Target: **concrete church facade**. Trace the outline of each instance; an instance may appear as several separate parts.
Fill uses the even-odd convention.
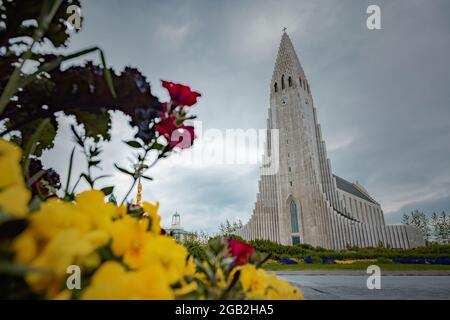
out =
[[[362,185],[346,181],[332,173],[330,161],[327,157],[325,143],[322,139],[320,126],[318,122],[310,87],[289,36],[283,32],[271,82],[269,115],[267,121],[268,131],[277,131],[276,142],[272,134],[268,134],[265,151],[266,159],[269,155],[273,161],[277,161],[277,169],[272,172],[261,173],[259,184],[259,190],[253,212],[247,224],[237,232],[246,240],[265,239],[288,245],[303,243],[338,250],[351,246],[366,247],[383,245],[395,248],[410,248],[419,246],[424,244],[423,236],[417,228],[403,225],[386,225],[380,204],[372,198]],[[261,172],[265,171],[262,165]]]

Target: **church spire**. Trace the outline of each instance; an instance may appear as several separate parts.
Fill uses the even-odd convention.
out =
[[[272,84],[284,74],[290,75],[297,78],[298,77],[305,79],[304,71],[300,63],[292,43],[286,31],[286,27],[284,27],[282,36],[278,51],[272,78]]]

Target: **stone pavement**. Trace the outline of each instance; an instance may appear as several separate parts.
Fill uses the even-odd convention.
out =
[[[450,300],[450,271],[443,270],[431,271],[433,270],[419,271],[381,271],[381,289],[368,290],[366,283],[369,276],[365,271],[349,270],[309,270],[307,271],[277,271],[276,274],[280,277],[301,288],[305,299],[312,300],[339,300],[346,299],[367,300],[376,299],[399,300],[417,299],[422,300],[436,299],[439,300]]]

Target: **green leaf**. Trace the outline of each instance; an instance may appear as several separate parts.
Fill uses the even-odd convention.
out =
[[[155,142],[151,147],[151,149],[158,150],[163,150],[165,146],[159,143]]]
[[[236,284],[239,279],[241,270],[238,270],[234,275],[232,280],[228,287],[227,288],[222,294],[222,296],[218,299],[220,300],[224,300],[226,299],[228,294],[230,293],[232,289]]]
[[[131,141],[124,141],[125,143],[131,147],[136,148],[143,148],[143,147],[138,141],[134,140],[129,140]]]
[[[99,176],[93,179],[93,182],[95,182],[101,179],[110,177],[113,175],[103,175]]]
[[[69,110],[71,111],[66,113],[75,115],[78,123],[83,125],[85,132],[87,137],[92,137],[96,143],[102,139],[107,141],[110,140],[111,120],[110,114],[105,110],[97,110],[93,109],[91,110]],[[91,155],[95,157],[95,152]]]
[[[119,170],[121,172],[131,176],[134,177],[134,173],[131,172],[125,169],[120,167],[116,164],[114,164],[115,168]]]
[[[32,212],[36,211],[40,209],[41,200],[39,196],[34,196],[28,206],[29,210]]]
[[[0,262],[0,274],[19,275],[24,275],[31,272],[36,273],[50,273],[50,270],[39,268],[31,267],[23,265],[14,264],[9,262]]]
[[[112,192],[111,195],[109,197],[108,202],[113,203],[113,204],[117,205],[117,200]]]
[[[271,252],[267,254],[265,258],[264,258],[256,264],[256,268],[259,268],[266,262],[271,258],[272,254]]]
[[[73,163],[75,148],[74,146],[73,148],[69,159],[69,163],[68,172],[66,186],[65,191],[66,195],[69,191],[71,176],[72,171]]]
[[[107,66],[105,57],[103,51],[100,49],[99,49],[101,61],[102,62],[104,75],[105,81],[113,97],[116,98],[116,93],[114,87],[112,78],[111,73],[108,67]]]
[[[114,189],[114,186],[108,186],[110,187],[105,187],[100,190],[105,194],[105,196],[111,195]]]
[[[101,160],[92,160],[88,162],[88,164],[91,168],[91,166],[96,166],[101,163]]]
[[[34,154],[37,149],[37,147],[39,140],[41,134],[45,127],[50,124],[49,121],[51,121],[47,118],[39,122],[36,131],[32,134],[25,147],[23,155],[24,163],[23,170],[28,176],[28,169],[30,161],[30,155]]]
[[[76,130],[75,126],[72,123],[71,128],[71,130],[75,137],[76,141],[77,144],[83,148],[84,148],[84,141],[80,136]]]
[[[84,178],[88,183],[92,188],[93,182],[90,176],[85,173],[82,173],[80,176]]]
[[[40,170],[31,177],[30,178],[27,182],[27,187],[31,187],[33,184],[34,183],[40,179],[48,171],[44,170]]]

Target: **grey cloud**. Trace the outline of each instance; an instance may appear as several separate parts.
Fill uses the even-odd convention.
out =
[[[450,65],[447,60],[450,55],[450,3],[445,0],[429,2],[415,0],[377,1],[382,10],[382,31],[368,31],[365,26],[366,8],[373,1],[200,1],[135,1],[125,3],[117,1],[84,1],[85,29],[74,37],[70,49],[74,50],[96,44],[104,49],[109,63],[119,70],[127,65],[137,66],[151,82],[153,91],[164,100],[168,97],[159,85],[160,78],[187,83],[204,94],[195,110],[206,128],[264,128],[267,115],[269,84],[282,27],[286,26],[310,82],[324,137],[331,147],[329,153],[335,173],[349,179],[361,181],[386,210],[389,222],[399,221],[399,210],[415,207],[449,211],[450,195],[444,191],[450,189]],[[161,165],[155,168],[155,181],[144,186],[145,196],[151,200],[160,200],[165,224],[169,223],[171,213],[177,208],[188,228],[213,230],[221,220],[249,216],[256,196],[258,168],[208,167],[201,169]],[[127,150],[120,141],[133,135],[122,120],[113,122],[113,141],[105,146],[105,171],[111,170],[113,160],[126,163]],[[57,140],[56,148],[45,155],[44,161],[65,173],[66,160],[60,154],[68,155],[70,136],[64,127]],[[115,177],[103,183],[119,182],[118,192],[124,194],[128,181],[115,172]]]

